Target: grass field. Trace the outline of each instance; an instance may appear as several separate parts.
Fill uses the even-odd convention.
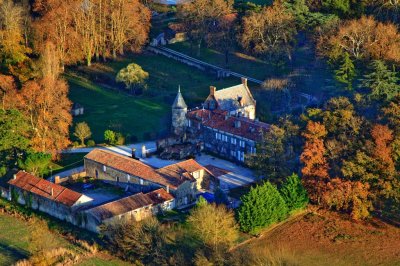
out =
[[[66,76],[70,86],[70,92],[69,96],[72,101],[82,104],[85,109],[85,115],[74,118],[74,122],[86,121],[92,129],[92,138],[98,143],[104,141],[103,132],[109,128],[121,132],[126,135],[135,136],[138,140],[142,140],[161,132],[169,130],[170,109],[180,85],[184,97],[189,107],[194,107],[199,105],[209,93],[209,86],[214,85],[220,88],[237,84],[241,80],[233,79],[217,80],[214,76],[189,67],[167,58],[146,53],[136,56],[128,56],[123,59],[103,64],[94,64],[91,68],[83,67],[78,71],[69,71]],[[114,90],[116,84],[111,84],[114,80],[117,72],[128,64],[133,62],[138,64],[150,74],[147,84],[149,89],[142,95],[132,96],[122,91]],[[95,81],[97,77],[108,80],[107,84]],[[89,74],[85,77],[82,73]]]
[[[285,263],[279,265],[317,265],[321,266],[328,265],[400,265],[400,255],[399,251],[400,243],[400,229],[387,224],[375,218],[369,221],[363,222],[355,222],[347,218],[341,216],[337,213],[324,211],[316,211],[289,221],[268,231],[261,236],[250,241],[236,249],[237,252],[242,252],[251,256],[248,252],[266,258],[271,257],[272,259]]]

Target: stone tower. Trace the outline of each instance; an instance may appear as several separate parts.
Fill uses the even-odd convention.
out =
[[[177,95],[174,102],[172,106],[172,132],[176,135],[181,136],[185,131],[187,122],[186,119],[187,110],[187,106],[184,100],[180,91],[180,87],[179,87]]]

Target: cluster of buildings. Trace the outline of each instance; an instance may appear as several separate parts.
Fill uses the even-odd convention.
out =
[[[235,162],[245,163],[246,157],[256,153],[256,148],[257,144],[262,138],[264,133],[268,131],[270,127],[268,123],[261,122],[256,119],[256,101],[253,97],[247,83],[247,79],[243,78],[241,84],[231,87],[219,90],[215,87],[211,86],[209,95],[200,107],[189,110],[179,89],[179,91],[172,106],[172,135],[169,137],[158,142],[158,148],[167,152],[178,153],[178,156],[170,156],[173,158],[181,159],[189,154],[177,151],[176,147],[182,147],[183,150],[189,146],[197,147],[186,150],[193,152],[204,150]]]
[[[139,221],[147,217],[176,208],[184,208],[194,204],[200,191],[209,188],[210,180],[215,184],[219,178],[229,178],[229,172],[214,166],[204,167],[192,159],[186,160],[160,168],[155,168],[144,163],[137,159],[122,155],[103,149],[94,149],[84,157],[84,170],[86,176],[121,188],[130,195],[115,200],[95,205],[93,199],[85,195],[22,171],[18,172],[8,183],[8,192],[4,193],[9,199],[94,232],[98,232],[101,225],[123,220]],[[179,90],[172,107],[172,135],[158,142],[158,148],[165,152],[186,146],[195,147],[195,150],[203,150],[211,152],[235,162],[244,163],[247,156],[255,153],[257,143],[269,128],[268,124],[260,122],[256,119],[256,102],[248,88],[246,79],[242,79],[242,83],[226,89],[218,90],[214,87],[210,87],[210,93],[201,108],[189,110]]]
[[[9,189],[7,196],[11,200],[48,214],[55,217],[97,233],[101,225],[123,220],[139,221],[147,217],[176,208],[183,208],[195,203],[197,195],[208,179],[212,178],[212,173],[192,159],[184,161],[161,168],[154,168],[136,159],[125,156],[106,150],[94,149],[84,157],[84,167],[87,176],[122,188],[131,195],[97,205],[93,205],[93,199],[85,195],[20,170],[8,183]]]

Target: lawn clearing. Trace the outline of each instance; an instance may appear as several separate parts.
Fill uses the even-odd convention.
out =
[[[50,175],[54,174],[71,169],[78,167],[83,165],[83,158],[87,153],[85,152],[83,153],[63,153],[60,155],[61,157],[59,161],[53,162],[52,161],[50,165],[51,169]]]
[[[91,67],[80,67],[76,72],[73,68],[65,76],[70,86],[69,96],[72,101],[82,104],[85,109],[85,115],[74,118],[74,123],[86,121],[92,130],[92,137],[97,143],[104,142],[104,131],[109,128],[122,133],[125,135],[135,136],[134,140],[144,140],[153,139],[161,132],[169,132],[170,109],[180,85],[185,100],[190,107],[198,106],[208,96],[210,84],[221,88],[240,83],[240,79],[232,78],[218,81],[214,75],[197,70],[171,59],[156,55],[144,53],[140,55],[131,55],[118,60],[109,62],[105,64],[95,64]],[[117,72],[130,63],[136,63],[149,73],[148,89],[142,96],[132,96],[115,88],[114,80]],[[128,138],[126,142],[132,142]],[[101,84],[98,80],[102,80]]]

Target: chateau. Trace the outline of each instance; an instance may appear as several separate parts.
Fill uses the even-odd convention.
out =
[[[179,91],[172,106],[172,133],[182,142],[194,144],[202,150],[208,151],[233,161],[244,162],[246,155],[255,154],[257,142],[261,140],[263,133],[269,130],[270,125],[256,120],[256,102],[252,95],[247,83],[247,79],[242,78],[241,84],[231,87],[218,90],[213,86],[211,86],[209,95],[206,99],[201,108],[196,108],[189,110],[179,89]],[[179,144],[169,141],[170,144],[174,145]],[[167,145],[168,141],[164,141],[163,144]]]

